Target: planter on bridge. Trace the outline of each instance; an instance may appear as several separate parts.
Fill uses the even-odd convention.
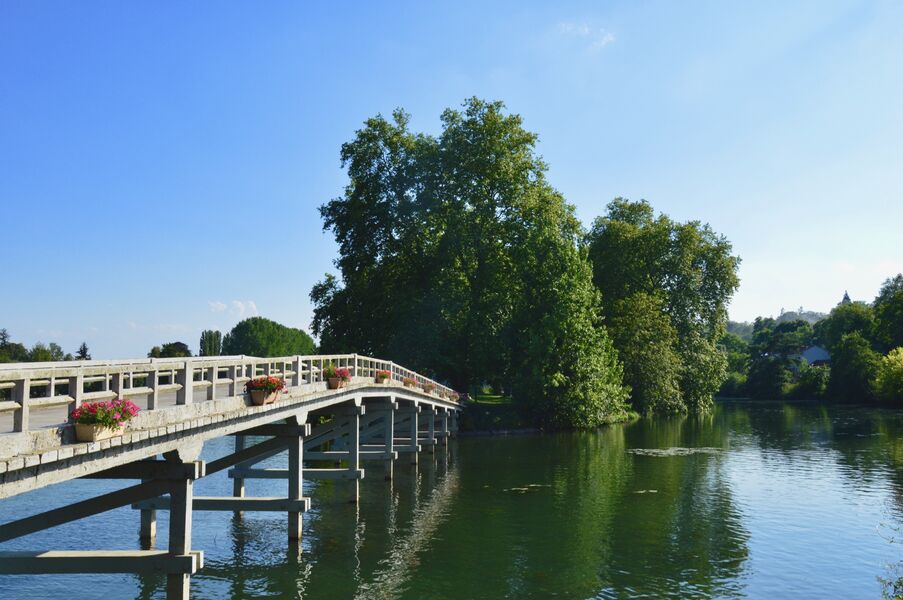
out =
[[[337,368],[334,364],[330,364],[324,367],[323,374],[327,381],[329,389],[338,389],[344,387],[351,378],[349,369],[345,368]]]
[[[389,384],[391,381],[391,373],[386,370],[381,370],[376,372],[375,379],[376,384]]]
[[[80,442],[93,442],[122,435],[124,424],[139,412],[139,407],[130,401],[122,399],[116,399],[111,401],[86,402],[74,410],[70,415],[75,424],[76,439]]]
[[[94,442],[112,438],[123,434],[124,428],[121,426],[114,428],[93,424],[75,423],[76,439],[79,442]]]
[[[258,406],[268,404],[275,402],[285,385],[283,380],[275,377],[267,376],[251,379],[245,386],[250,395],[253,403]]]
[[[402,379],[403,386],[413,388],[417,386],[417,382],[414,378],[406,377]]]

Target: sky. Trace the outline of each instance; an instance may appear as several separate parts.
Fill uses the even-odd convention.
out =
[[[411,114],[413,129],[437,134],[440,113],[472,96],[502,101],[540,136],[537,150],[549,165],[548,177],[588,227],[613,197],[644,198],[677,220],[702,220],[729,239],[742,260],[740,289],[729,306],[732,319],[747,320],[799,307],[826,312],[848,291],[853,299],[872,300],[884,279],[903,270],[903,4],[895,2],[386,2],[194,2],[188,3],[4,0],[0,7],[0,326],[24,344],[55,341],[71,352],[86,340],[95,358],[142,357],[151,346],[180,339],[196,350],[201,329],[229,330],[239,319],[258,314],[295,327],[310,328],[310,287],[335,267],[336,241],[323,230],[317,207],[342,193],[346,180],[339,158],[340,148],[369,117],[401,107]]]

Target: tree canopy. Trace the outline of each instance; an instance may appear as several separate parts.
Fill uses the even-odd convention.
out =
[[[679,394],[661,399],[671,411],[705,410],[711,406],[714,394],[725,379],[726,362],[717,345],[725,330],[727,319],[727,303],[739,284],[737,273],[739,258],[733,255],[730,243],[707,225],[696,221],[679,223],[662,214],[657,215],[649,202],[617,198],[608,205],[606,214],[596,219],[587,239],[595,286],[601,291],[604,312],[618,350],[625,362],[627,383],[638,391],[644,386],[643,375],[656,371],[676,373]],[[615,331],[619,326],[661,332],[669,338],[670,352],[649,353],[640,357],[630,345],[634,340],[633,333]],[[630,360],[656,360],[657,356],[661,364],[631,365]],[[659,306],[657,314],[649,309],[648,297],[656,298]],[[647,299],[632,298],[637,294],[645,294]]]
[[[148,358],[166,358],[191,357],[192,354],[187,344],[179,341],[166,343],[161,346],[154,346],[148,354]]]
[[[260,357],[271,357],[314,354],[315,348],[313,339],[303,330],[288,327],[266,318],[260,317],[251,317],[236,324],[231,331],[224,336],[222,346],[222,353],[228,355],[246,355]]]
[[[220,331],[212,330],[204,330],[200,336],[199,345],[199,356],[217,356],[222,354],[222,334]]]
[[[358,351],[376,354],[433,374],[462,389],[485,383],[509,390],[543,422],[553,425],[594,425],[623,412],[625,392],[616,355],[601,324],[599,297],[592,285],[590,265],[580,243],[582,232],[572,207],[545,181],[546,164],[535,154],[536,135],[524,129],[520,117],[506,113],[502,103],[469,99],[460,110],[447,109],[442,115],[442,132],[436,137],[410,131],[408,114],[396,110],[391,121],[379,116],[370,119],[342,149],[341,159],[350,179],[343,195],[320,207],[325,229],[333,231],[339,246],[339,279],[329,274],[310,293],[315,306],[313,329],[325,351]]]
[[[875,324],[875,336],[879,344],[886,350],[903,346],[903,274],[899,274],[886,280],[874,302]]]

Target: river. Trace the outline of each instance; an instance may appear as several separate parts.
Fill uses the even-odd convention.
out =
[[[305,517],[302,551],[287,550],[285,514],[195,513],[193,546],[205,552],[205,568],[192,578],[192,598],[420,599],[455,598],[881,598],[884,580],[903,577],[903,411],[862,407],[780,403],[722,402],[709,417],[654,419],[607,427],[595,432],[459,439],[434,456],[422,454],[418,467],[399,460],[393,482],[385,481],[381,464],[369,464],[359,506],[347,502],[352,483],[323,481],[304,485],[314,507]],[[164,598],[163,578],[126,575],[0,576],[0,599]],[[1,549],[137,549],[138,513],[125,508],[3,544]],[[7,521],[128,484],[123,482],[74,481],[0,501],[0,521]],[[229,495],[232,483],[222,473],[197,483],[198,495]],[[284,481],[249,481],[249,495],[284,495]],[[231,448],[224,438],[207,445],[203,458],[221,456]],[[166,512],[160,512],[158,540],[166,540]],[[285,460],[277,456],[266,466],[279,466]]]

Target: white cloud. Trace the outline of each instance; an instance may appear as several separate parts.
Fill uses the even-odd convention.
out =
[[[222,313],[227,309],[227,305],[220,301],[207,301],[210,308],[211,312],[218,313]]]
[[[616,36],[612,33],[603,28],[599,28],[591,27],[587,22],[574,22],[566,21],[558,23],[557,28],[558,33],[565,36],[581,39],[587,41],[586,50],[592,52],[596,52],[616,41]]]
[[[255,302],[252,300],[243,301],[237,300],[232,300],[231,305],[230,314],[240,319],[250,317],[259,316],[259,312]]]

